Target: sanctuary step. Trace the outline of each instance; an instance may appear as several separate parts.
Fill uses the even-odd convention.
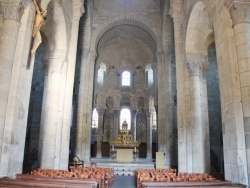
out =
[[[97,166],[98,167],[102,167],[104,168],[109,167],[114,168],[114,174],[120,176],[134,176],[135,174],[136,169],[140,168],[147,169],[154,169],[155,165],[155,162],[151,160],[145,159],[138,159],[134,162],[124,163],[113,161],[112,159],[108,158],[91,158],[91,162],[95,162]]]

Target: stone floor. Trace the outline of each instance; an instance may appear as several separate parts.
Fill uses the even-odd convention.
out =
[[[115,182],[113,187],[111,188],[136,188],[135,180],[135,176],[115,176]]]

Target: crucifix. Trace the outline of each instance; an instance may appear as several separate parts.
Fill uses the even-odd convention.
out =
[[[42,42],[42,38],[41,35],[40,30],[43,25],[45,25],[44,20],[45,20],[47,15],[47,11],[46,10],[42,10],[38,5],[37,0],[33,0],[34,5],[36,10],[36,14],[35,16],[33,29],[32,33],[32,37],[30,45],[30,48],[32,48],[29,54],[28,61],[26,68],[29,69],[30,67],[30,61],[31,55],[34,55],[37,49]]]

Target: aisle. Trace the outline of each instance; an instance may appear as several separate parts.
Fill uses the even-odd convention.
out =
[[[135,180],[135,176],[115,176],[115,182],[113,187],[111,188],[136,188]]]

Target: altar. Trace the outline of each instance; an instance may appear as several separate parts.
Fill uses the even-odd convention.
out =
[[[127,130],[127,124],[125,120],[119,133],[117,139],[118,140],[113,140],[110,142],[111,146],[111,151],[110,151],[112,159],[117,161],[118,162],[131,162],[136,161],[136,156],[138,152],[138,149],[139,145],[138,141],[134,141],[132,138],[131,131],[129,130]]]

